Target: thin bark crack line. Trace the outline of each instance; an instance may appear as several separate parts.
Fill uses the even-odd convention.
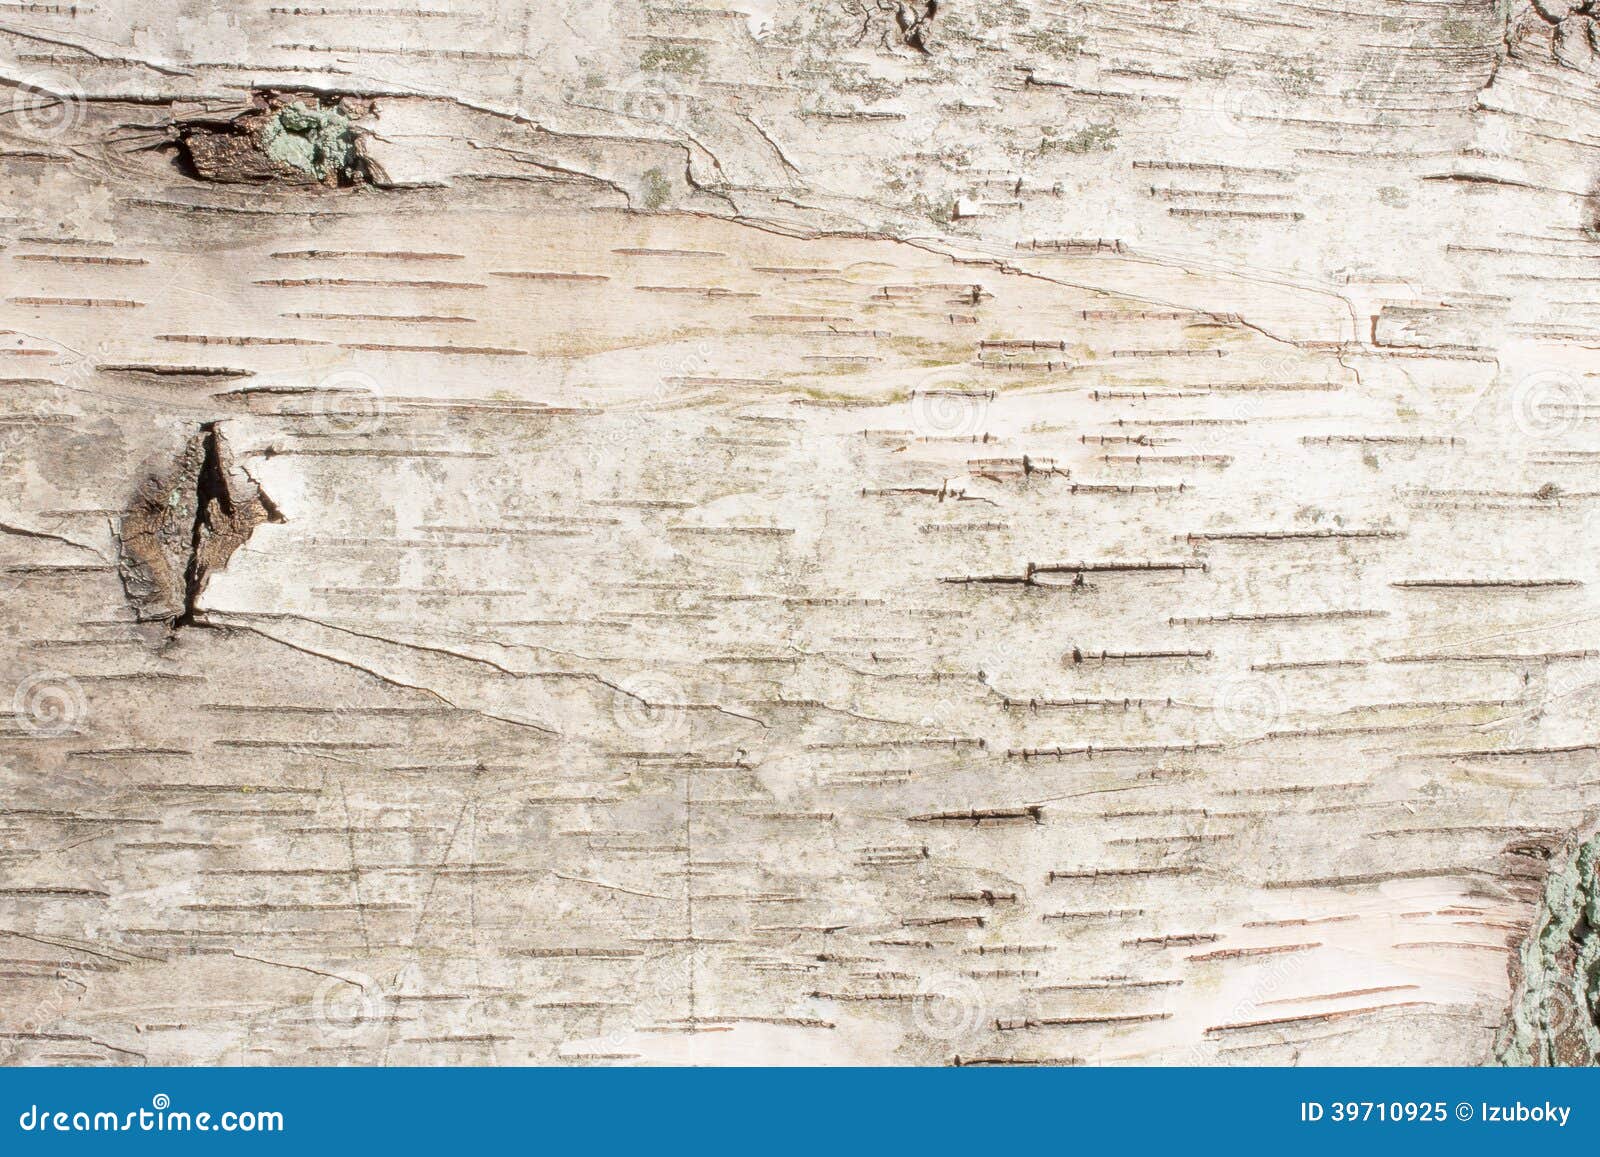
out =
[[[109,561],[101,551],[94,547],[61,535],[36,530],[15,524],[0,522],[0,533],[34,539],[58,542],[93,554],[105,561]]]
[[[1007,257],[994,256],[981,259],[1002,274],[1034,279],[1084,292],[1137,301],[1192,313],[1198,318],[1208,317],[1226,324],[1222,314],[1142,292],[1112,289],[1072,281],[1062,277],[1022,267]],[[1243,281],[1316,293],[1340,302],[1351,314],[1352,333],[1356,331],[1354,317],[1348,300],[1329,290],[1307,288],[1291,280],[1248,275],[1244,272],[1221,267],[1221,274]],[[1121,255],[1125,260],[1190,273],[1200,270],[1214,275],[1219,272],[1202,264],[1192,265],[1179,260],[1128,252]],[[956,252],[953,244],[945,239],[923,240],[913,236],[893,239],[925,252],[936,254],[956,262],[972,261]],[[1233,313],[1226,319],[1258,333],[1270,341],[1295,348],[1304,348],[1302,342],[1274,334],[1257,323],[1249,322],[1241,314]]]
[[[411,948],[413,952],[419,951],[421,946],[421,932],[426,923],[432,898],[437,887],[440,872],[448,864],[463,823],[469,810],[475,807],[476,799],[469,799],[463,805],[438,863],[430,875],[429,886],[421,904],[417,922],[413,931]]]
[[[551,872],[555,878],[565,881],[583,884],[632,896],[670,902],[677,898],[633,889],[599,880],[566,874],[559,872]]]
[[[616,693],[636,701],[646,707],[655,706],[642,697],[591,672],[575,671],[517,671],[487,658],[451,649],[373,633],[295,612],[226,612],[228,618],[294,619],[327,629],[370,641],[415,650],[484,666],[498,673],[514,679],[539,678],[572,678],[595,681]]]
[[[317,969],[308,966],[293,964],[252,956],[229,947],[229,954],[236,958],[270,966],[306,972],[311,974],[334,979],[353,986],[359,991],[365,992],[364,986],[359,982],[338,974]]]
[[[103,63],[126,64],[147,67],[168,76],[194,76],[194,71],[163,64],[144,58],[106,54],[95,50],[79,39],[47,35],[8,24],[0,24],[0,32],[41,43],[78,50]]]
[[[341,802],[345,818],[347,844],[351,867],[353,896],[358,910],[359,923],[365,949],[370,953],[371,945],[368,931],[366,906],[361,894],[361,872],[358,861],[354,838],[353,822],[349,807],[347,791],[341,782]]]
[[[119,955],[87,947],[67,939],[52,938],[7,928],[0,928],[0,935],[8,935],[47,946],[81,952],[87,955],[126,965],[135,962],[159,963],[163,959],[158,957],[142,956],[118,949]]]
[[[442,704],[456,710],[469,712],[482,717],[533,730],[555,737],[559,732],[534,723],[509,718],[479,709],[460,705],[433,689],[419,684],[413,684],[385,674],[358,662],[289,641],[248,623],[222,625],[211,621],[200,625],[219,630],[237,629],[251,632],[302,654],[336,663],[364,673],[389,685],[426,694]]]
[[[624,198],[628,210],[634,209],[633,197],[626,188],[615,181],[599,175],[553,162],[540,160],[525,151],[508,146],[496,145],[469,139],[467,144],[476,149],[502,153],[547,172],[589,181],[609,189]]]
[[[809,188],[800,169],[792,163],[779,145],[761,125],[747,113],[741,111],[740,115],[746,122],[750,124],[771,148],[783,166],[799,180],[800,188]]]
[[[223,612],[228,619],[253,618],[294,619],[371,641],[439,655],[485,666],[510,678],[521,679],[565,678],[592,681],[615,693],[646,707],[673,706],[669,704],[657,704],[594,672],[576,671],[517,671],[489,659],[442,647],[438,647],[363,631],[294,612]],[[714,703],[704,705],[721,714],[756,724],[765,729],[771,726],[764,720]],[[478,712],[492,718],[502,718],[482,711]],[[248,624],[240,623],[241,628],[251,629]]]

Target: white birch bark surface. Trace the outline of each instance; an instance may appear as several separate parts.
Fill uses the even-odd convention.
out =
[[[1225,0],[796,0],[301,3],[0,5],[0,706],[0,1053],[44,1064],[1480,1063],[1493,1058],[1553,849],[1600,814],[1596,724],[1600,346],[1600,29],[1570,0],[1351,0],[1333,5]]]

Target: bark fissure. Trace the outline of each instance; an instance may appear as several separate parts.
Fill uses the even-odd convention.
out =
[[[160,478],[147,478],[122,518],[120,571],[127,596],[140,621],[169,621],[174,629],[204,622],[200,601],[213,573],[222,569],[261,523],[285,521],[280,510],[248,473],[234,463],[231,450],[217,423],[206,423],[187,443],[174,469]]]

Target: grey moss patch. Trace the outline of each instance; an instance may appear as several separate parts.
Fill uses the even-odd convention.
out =
[[[1536,921],[1511,964],[1513,994],[1508,1014],[1495,1043],[1495,1060],[1504,1066],[1588,1066],[1600,1063],[1600,1028],[1596,1015],[1600,1010],[1600,884],[1595,875],[1600,862],[1600,833],[1566,841],[1554,851]]]

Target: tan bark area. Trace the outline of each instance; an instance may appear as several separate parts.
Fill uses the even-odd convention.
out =
[[[21,5],[0,34],[0,583],[5,584],[0,717],[0,1049],[26,1063],[1480,1063],[1510,998],[1507,962],[1535,914],[1550,849],[1596,814],[1598,297],[1591,21],[1575,4],[1090,2],[799,3],[465,5],[419,0],[397,8]]]

